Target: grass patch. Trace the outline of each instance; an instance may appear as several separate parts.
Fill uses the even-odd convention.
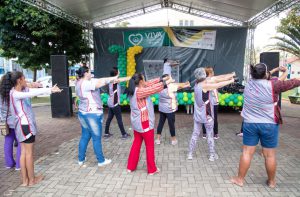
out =
[[[50,96],[46,96],[48,97],[36,97],[32,98],[31,102],[32,100],[32,104],[43,103],[50,103]]]
[[[293,88],[292,90],[288,90],[288,91],[282,93],[282,97],[283,99],[287,99],[288,100],[289,99],[288,96],[295,94],[295,90]]]

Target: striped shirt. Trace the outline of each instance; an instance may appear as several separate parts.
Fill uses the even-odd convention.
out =
[[[162,91],[164,86],[162,82],[160,82],[160,78],[155,78],[157,79],[150,80],[146,82],[145,87],[141,87],[137,88],[136,93],[138,107],[141,111],[141,121],[144,122],[149,120],[148,110],[146,106],[146,99],[151,95],[159,92]]]

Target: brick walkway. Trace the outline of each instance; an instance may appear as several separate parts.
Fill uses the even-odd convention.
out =
[[[86,167],[78,167],[77,162],[77,149],[80,131],[78,122],[76,118],[66,119],[50,119],[50,107],[41,107],[35,108],[40,133],[35,147],[36,153],[36,171],[44,174],[46,178],[42,183],[32,187],[18,187],[19,181],[19,172],[0,168],[0,195],[11,196],[300,196],[300,137],[299,132],[300,106],[284,103],[283,111],[285,124],[281,129],[280,140],[280,146],[278,150],[278,162],[277,181],[278,185],[276,189],[270,189],[264,184],[266,177],[263,159],[260,155],[260,147],[255,155],[249,172],[247,176],[245,186],[241,188],[231,184],[228,179],[236,174],[240,155],[242,139],[234,135],[240,128],[241,119],[238,113],[220,112],[220,139],[216,141],[216,150],[221,158],[215,162],[209,162],[207,156],[207,143],[201,138],[193,161],[186,161],[188,144],[192,131],[192,116],[181,113],[176,113],[176,126],[179,143],[175,146],[169,145],[169,134],[167,124],[163,132],[163,144],[155,146],[157,166],[161,169],[161,173],[154,176],[148,176],[146,172],[145,151],[143,147],[138,170],[130,174],[126,172],[127,159],[132,139],[126,140],[121,140],[119,131],[114,120],[112,127],[113,138],[103,142],[105,156],[113,160],[112,164],[101,168],[97,167],[95,157],[90,143],[88,150]],[[125,112],[123,116],[126,128],[129,129],[129,113]],[[1,146],[0,165],[3,166],[3,140],[1,136],[0,140]]]

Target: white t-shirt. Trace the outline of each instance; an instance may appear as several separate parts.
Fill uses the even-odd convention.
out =
[[[171,64],[169,62],[165,62],[167,63],[164,63],[163,71],[163,75],[166,74],[170,75],[171,77],[171,69],[172,71]]]
[[[98,106],[95,99],[94,100],[92,93],[91,95],[91,91],[95,91],[96,89],[96,80],[92,79],[90,80],[83,80],[81,87],[82,95],[84,97],[88,99],[88,103],[89,107],[91,110],[90,112],[95,112],[99,111]]]

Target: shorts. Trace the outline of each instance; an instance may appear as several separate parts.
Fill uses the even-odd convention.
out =
[[[276,148],[278,144],[279,130],[279,125],[277,124],[263,123],[248,123],[244,122],[243,125],[243,144],[247,146],[256,146],[260,140],[262,148]]]
[[[23,134],[26,135],[30,134],[30,130],[28,125],[21,125]],[[36,142],[35,141],[35,136],[33,135],[32,134],[29,138],[21,142],[22,143],[26,143],[27,144]]]

